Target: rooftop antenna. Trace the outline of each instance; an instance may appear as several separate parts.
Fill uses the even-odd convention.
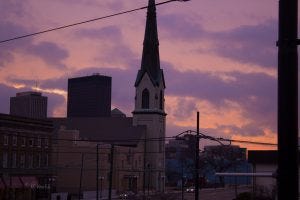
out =
[[[35,87],[33,89],[36,91],[38,91],[38,80],[35,80]]]

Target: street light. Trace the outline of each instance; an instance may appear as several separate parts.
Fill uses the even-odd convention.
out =
[[[98,179],[100,179],[100,199],[102,199],[102,182],[104,179],[104,177],[103,176],[99,176]]]
[[[99,145],[97,142],[96,149],[96,199],[99,200]]]
[[[166,192],[165,191],[164,184],[165,186],[165,176],[164,175],[160,175],[160,179],[162,179],[158,181],[161,181],[162,189],[162,193]]]
[[[96,158],[97,156],[96,161],[96,200],[99,200],[99,178],[101,181],[101,190],[100,199],[102,195],[102,180],[105,178],[101,176],[99,176],[99,145],[107,145],[103,143],[97,143],[96,146]]]

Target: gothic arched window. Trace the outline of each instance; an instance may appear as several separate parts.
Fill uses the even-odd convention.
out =
[[[160,102],[159,106],[160,105],[159,107],[162,111],[163,109],[163,93],[161,89],[160,94],[160,99],[159,104]]]
[[[142,95],[142,109],[149,109],[149,92],[147,88],[143,90]]]

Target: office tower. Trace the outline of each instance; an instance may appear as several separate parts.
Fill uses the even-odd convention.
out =
[[[68,94],[67,113],[67,117],[109,117],[111,112],[111,77],[101,75],[97,74],[94,74],[90,76],[80,77],[68,79]]]
[[[10,114],[13,115],[31,118],[46,118],[47,116],[47,97],[41,95],[43,94],[39,92],[27,91],[29,92],[21,92],[16,94],[16,97],[11,97],[10,100]]]

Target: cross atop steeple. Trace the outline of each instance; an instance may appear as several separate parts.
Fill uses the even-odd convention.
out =
[[[143,51],[141,65],[141,69],[139,70],[135,84],[135,86],[137,86],[141,80],[144,74],[147,73],[149,76],[151,80],[154,85],[159,85],[160,82],[163,78],[163,74],[161,69],[160,68],[159,47],[159,42],[158,37],[157,26],[156,11],[155,0],[149,0],[148,4],[147,15],[146,25],[143,46]]]

